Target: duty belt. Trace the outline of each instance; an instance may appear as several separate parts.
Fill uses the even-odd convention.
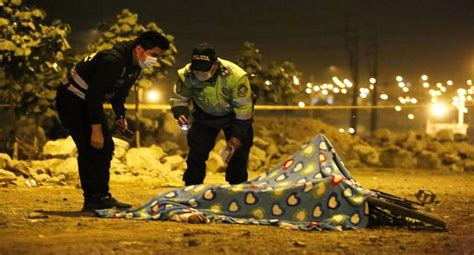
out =
[[[60,83],[64,86],[71,92],[83,100],[85,100],[85,98],[86,92],[88,88],[88,84],[78,75],[75,69],[76,68],[72,68],[70,74],[69,74],[67,79],[65,79]]]

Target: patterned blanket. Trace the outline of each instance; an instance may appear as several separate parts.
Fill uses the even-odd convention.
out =
[[[331,144],[325,136],[320,134],[285,161],[254,179],[239,185],[194,185],[176,189],[159,194],[139,208],[125,211],[119,211],[111,209],[97,211],[100,217],[113,218],[123,218],[153,220],[169,220],[173,215],[198,211],[202,213],[212,222],[267,225],[273,225],[291,229],[308,230],[337,230],[358,228],[367,226],[368,220],[367,190],[361,187],[352,177],[345,167]]]

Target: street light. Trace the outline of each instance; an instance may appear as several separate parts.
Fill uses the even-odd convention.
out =
[[[428,76],[424,74],[421,76],[421,79],[424,81],[428,80]]]
[[[441,117],[445,116],[448,110],[448,106],[442,103],[433,103],[431,106],[431,115],[433,115],[435,117]]]
[[[150,90],[149,92],[148,90],[146,97],[147,97],[147,101],[151,103],[155,103],[159,101],[161,97],[159,92],[155,90]]]

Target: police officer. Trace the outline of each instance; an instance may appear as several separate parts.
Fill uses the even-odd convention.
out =
[[[131,87],[136,81],[141,69],[153,67],[162,51],[169,48],[169,41],[162,34],[152,31],[148,31],[138,36],[135,40],[116,44],[112,49],[100,51],[85,58],[73,67],[67,77],[57,89],[56,106],[59,118],[63,126],[68,129],[78,149],[78,160],[79,174],[84,197],[84,205],[82,211],[86,212],[113,207],[122,209],[131,207],[130,205],[119,202],[109,194],[109,170],[114,148],[112,137],[106,121],[103,106],[104,101],[110,101],[114,110],[116,122],[126,129],[125,110],[124,103]]]
[[[226,171],[226,180],[231,184],[237,184],[247,181],[248,176],[247,169],[249,153],[253,142],[253,132],[252,125],[253,117],[252,94],[247,73],[234,63],[217,57],[214,49],[211,45],[204,43],[193,49],[191,63],[178,71],[179,78],[174,86],[174,92],[170,101],[174,117],[178,120],[179,126],[187,125],[190,113],[188,106],[192,103],[194,110],[192,114],[193,122],[187,135],[187,139],[189,150],[187,161],[187,169],[184,174],[183,179],[186,185],[200,184],[204,182],[206,166],[205,162],[214,146],[218,133],[223,129],[228,145],[235,147],[235,152],[228,164]]]

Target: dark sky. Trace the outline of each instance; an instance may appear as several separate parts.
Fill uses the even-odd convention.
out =
[[[220,56],[229,59],[234,59],[243,42],[247,40],[255,43],[263,55],[264,62],[288,60],[294,62],[308,79],[312,74],[317,82],[327,81],[333,74],[348,77],[348,60],[344,45],[345,16],[352,16],[352,23],[359,26],[361,56],[360,60],[361,76],[364,81],[368,75],[368,58],[366,54],[370,40],[377,27],[379,35],[379,81],[392,81],[397,73],[409,79],[418,80],[421,74],[428,74],[433,82],[443,82],[448,79],[465,84],[466,79],[474,79],[474,0],[368,0],[364,1],[310,0],[243,0],[239,1],[225,0],[157,0],[153,1],[131,0],[30,0],[29,2],[47,11],[49,18],[58,18],[70,24],[72,28],[71,42],[74,47],[81,47],[86,38],[87,30],[93,28],[99,21],[112,19],[121,9],[126,8],[139,14],[139,20],[142,24],[154,21],[167,32],[174,35],[179,52],[175,70],[186,63],[193,45],[206,41],[214,44]],[[335,66],[334,71],[330,71],[329,66]]]

